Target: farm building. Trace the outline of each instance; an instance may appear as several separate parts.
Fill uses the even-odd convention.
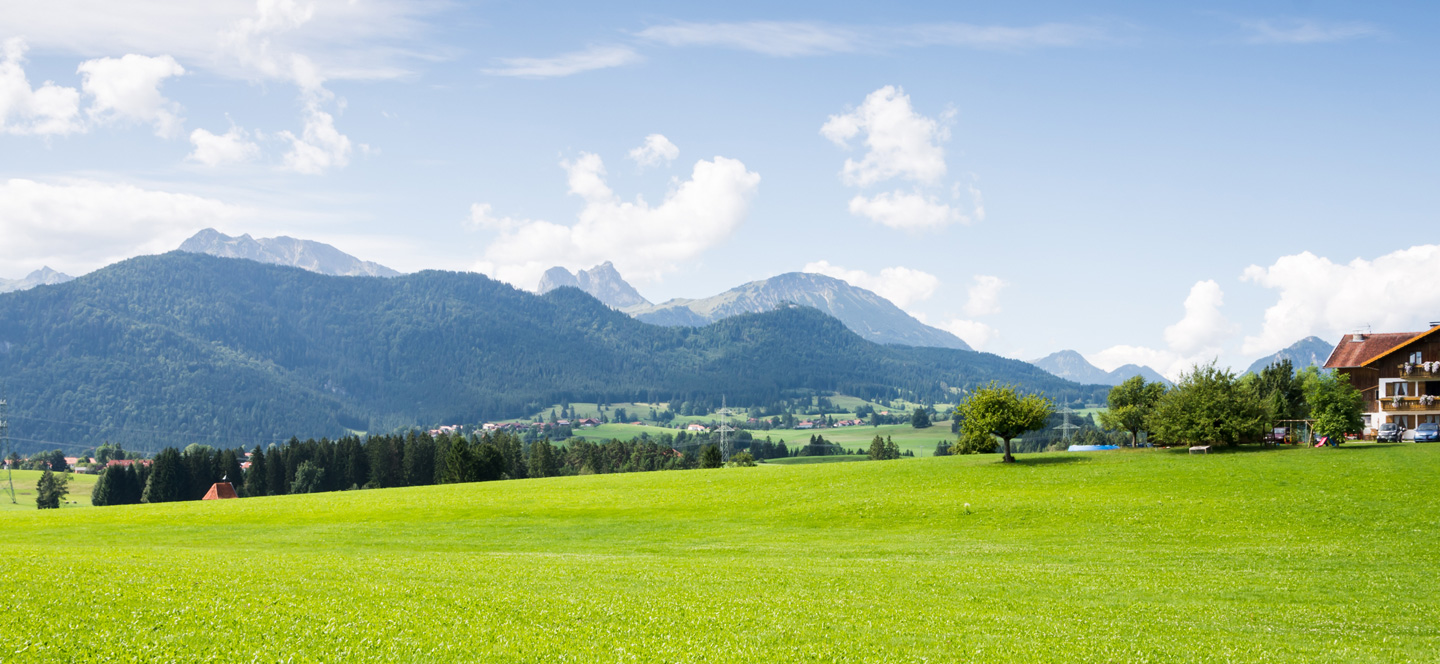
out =
[[[1365,398],[1365,420],[1368,429],[1390,421],[1410,429],[1423,422],[1440,422],[1440,332],[1440,323],[1432,323],[1431,329],[1422,332],[1380,333],[1358,332],[1348,335],[1338,343],[1324,366],[1344,373]]]

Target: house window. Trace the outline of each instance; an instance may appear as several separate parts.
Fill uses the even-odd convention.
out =
[[[1391,390],[1389,396],[1409,396],[1409,382],[1395,382],[1391,384]]]
[[[1422,353],[1420,351],[1416,351],[1411,354],[1409,361],[1410,364],[1418,365],[1423,363],[1422,357]]]

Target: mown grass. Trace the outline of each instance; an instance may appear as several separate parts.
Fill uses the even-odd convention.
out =
[[[1440,648],[1440,446],[1367,446],[1193,455],[1157,450],[1031,455],[1005,467],[993,455],[576,477],[191,503],[4,513],[0,556],[27,581],[7,584],[9,610],[0,614],[0,659],[7,661],[522,661],[526,662],[1313,661],[1434,661]]]
[[[0,511],[9,510],[36,510],[36,485],[43,472],[39,471],[17,470],[9,471],[13,476],[13,482],[15,490],[15,503],[11,501],[7,471],[0,469]],[[69,493],[64,498],[61,505],[62,509],[78,507],[91,507],[90,497],[97,475],[72,473],[68,482]]]
[[[851,462],[868,460],[868,456],[864,455],[831,455],[827,456],[813,456],[791,457],[766,460],[762,463],[781,465],[796,465],[817,464]]]

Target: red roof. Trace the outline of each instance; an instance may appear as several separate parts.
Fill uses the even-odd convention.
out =
[[[205,495],[202,500],[230,499],[239,498],[230,482],[220,482],[213,485]]]
[[[1421,333],[1414,332],[1394,333],[1366,334],[1362,341],[1353,341],[1353,335],[1347,335],[1339,341],[1324,367],[1328,369],[1361,367],[1369,361],[1385,354],[1391,350],[1407,342]]]

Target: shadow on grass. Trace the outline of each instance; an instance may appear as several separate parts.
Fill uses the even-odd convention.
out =
[[[1073,463],[1081,461],[1083,457],[1067,455],[1064,456],[1056,454],[1046,454],[1034,456],[1017,456],[1014,465],[1021,466],[1036,466],[1060,464]],[[1003,461],[999,461],[998,465],[1004,465]]]

